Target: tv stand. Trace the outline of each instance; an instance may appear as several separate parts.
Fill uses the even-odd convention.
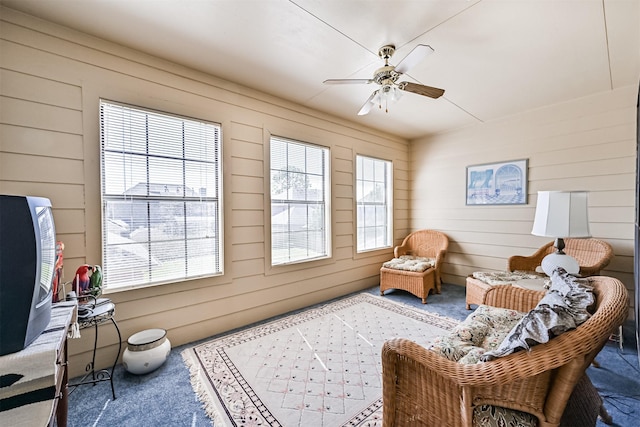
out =
[[[71,323],[75,321],[76,303],[64,303],[52,304],[51,319],[45,330],[32,344],[21,351],[0,357],[0,375],[3,379],[3,385],[0,389],[0,420],[7,425],[56,425],[62,427],[67,426],[68,399],[67,384],[68,380],[67,363],[67,337]]]

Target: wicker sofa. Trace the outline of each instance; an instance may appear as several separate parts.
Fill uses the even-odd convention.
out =
[[[423,271],[407,271],[383,266],[380,270],[380,294],[383,295],[387,289],[399,289],[407,291],[422,299],[422,304],[426,303],[427,297],[431,290],[440,293],[442,280],[441,275],[441,269],[448,247],[449,242],[448,238],[444,233],[434,230],[425,229],[416,231],[406,236],[401,245],[394,247],[394,255],[396,259],[404,256],[421,257],[433,259],[433,266]]]
[[[398,338],[387,341],[382,348],[383,382],[383,426],[473,426],[474,410],[485,404],[526,412],[537,417],[539,426],[594,425],[602,403],[586,376],[585,370],[607,341],[609,336],[627,317],[628,297],[624,285],[615,278],[596,276],[589,279],[597,302],[595,312],[585,323],[527,351],[521,351],[483,363],[464,365],[450,360],[409,340]],[[535,306],[540,297],[538,293],[510,286],[497,286],[488,291],[486,303],[498,307],[526,311]],[[563,419],[565,409],[574,411],[570,416]]]
[[[564,252],[577,260],[580,267],[580,275],[585,276],[599,275],[602,269],[608,265],[613,256],[613,251],[611,245],[604,241],[592,238],[584,239],[576,239],[568,238],[564,239],[565,245]],[[555,251],[554,242],[552,241],[541,247],[533,254],[529,256],[522,256],[516,255],[509,258],[507,262],[507,271],[535,271],[537,267],[541,265],[542,259],[547,255]]]

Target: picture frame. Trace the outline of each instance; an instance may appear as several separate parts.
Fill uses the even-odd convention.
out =
[[[466,171],[466,205],[514,205],[527,204],[528,184],[528,159],[506,161],[467,166]]]

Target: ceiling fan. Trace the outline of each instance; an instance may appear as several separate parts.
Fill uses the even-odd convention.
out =
[[[414,66],[421,61],[428,55],[434,51],[429,45],[425,45],[419,44],[395,66],[389,64],[389,60],[395,52],[395,46],[391,45],[385,45],[379,49],[378,54],[385,62],[385,65],[374,72],[373,78],[369,79],[329,79],[324,81],[325,84],[364,84],[377,83],[381,87],[374,91],[359,111],[357,115],[364,115],[368,113],[374,105],[378,105],[381,109],[383,104],[385,105],[385,111],[389,112],[387,106],[389,100],[396,101],[401,95],[401,91],[406,91],[433,98],[438,98],[444,94],[444,90],[428,86],[405,81],[401,82],[397,82],[401,75],[405,74]]]

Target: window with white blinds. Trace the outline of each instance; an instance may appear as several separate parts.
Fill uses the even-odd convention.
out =
[[[357,252],[392,247],[392,190],[391,163],[392,162],[358,155],[356,159],[356,190],[357,224]]]
[[[271,253],[272,265],[276,265],[313,260],[330,256],[330,207],[329,150],[318,146],[276,137],[272,137],[270,141],[271,234]]]
[[[109,288],[133,287],[172,282],[222,273],[221,262],[222,255],[220,197],[221,189],[220,168],[221,126],[217,124],[100,100],[101,144],[101,183],[103,218],[102,225],[103,272],[105,286]]]

